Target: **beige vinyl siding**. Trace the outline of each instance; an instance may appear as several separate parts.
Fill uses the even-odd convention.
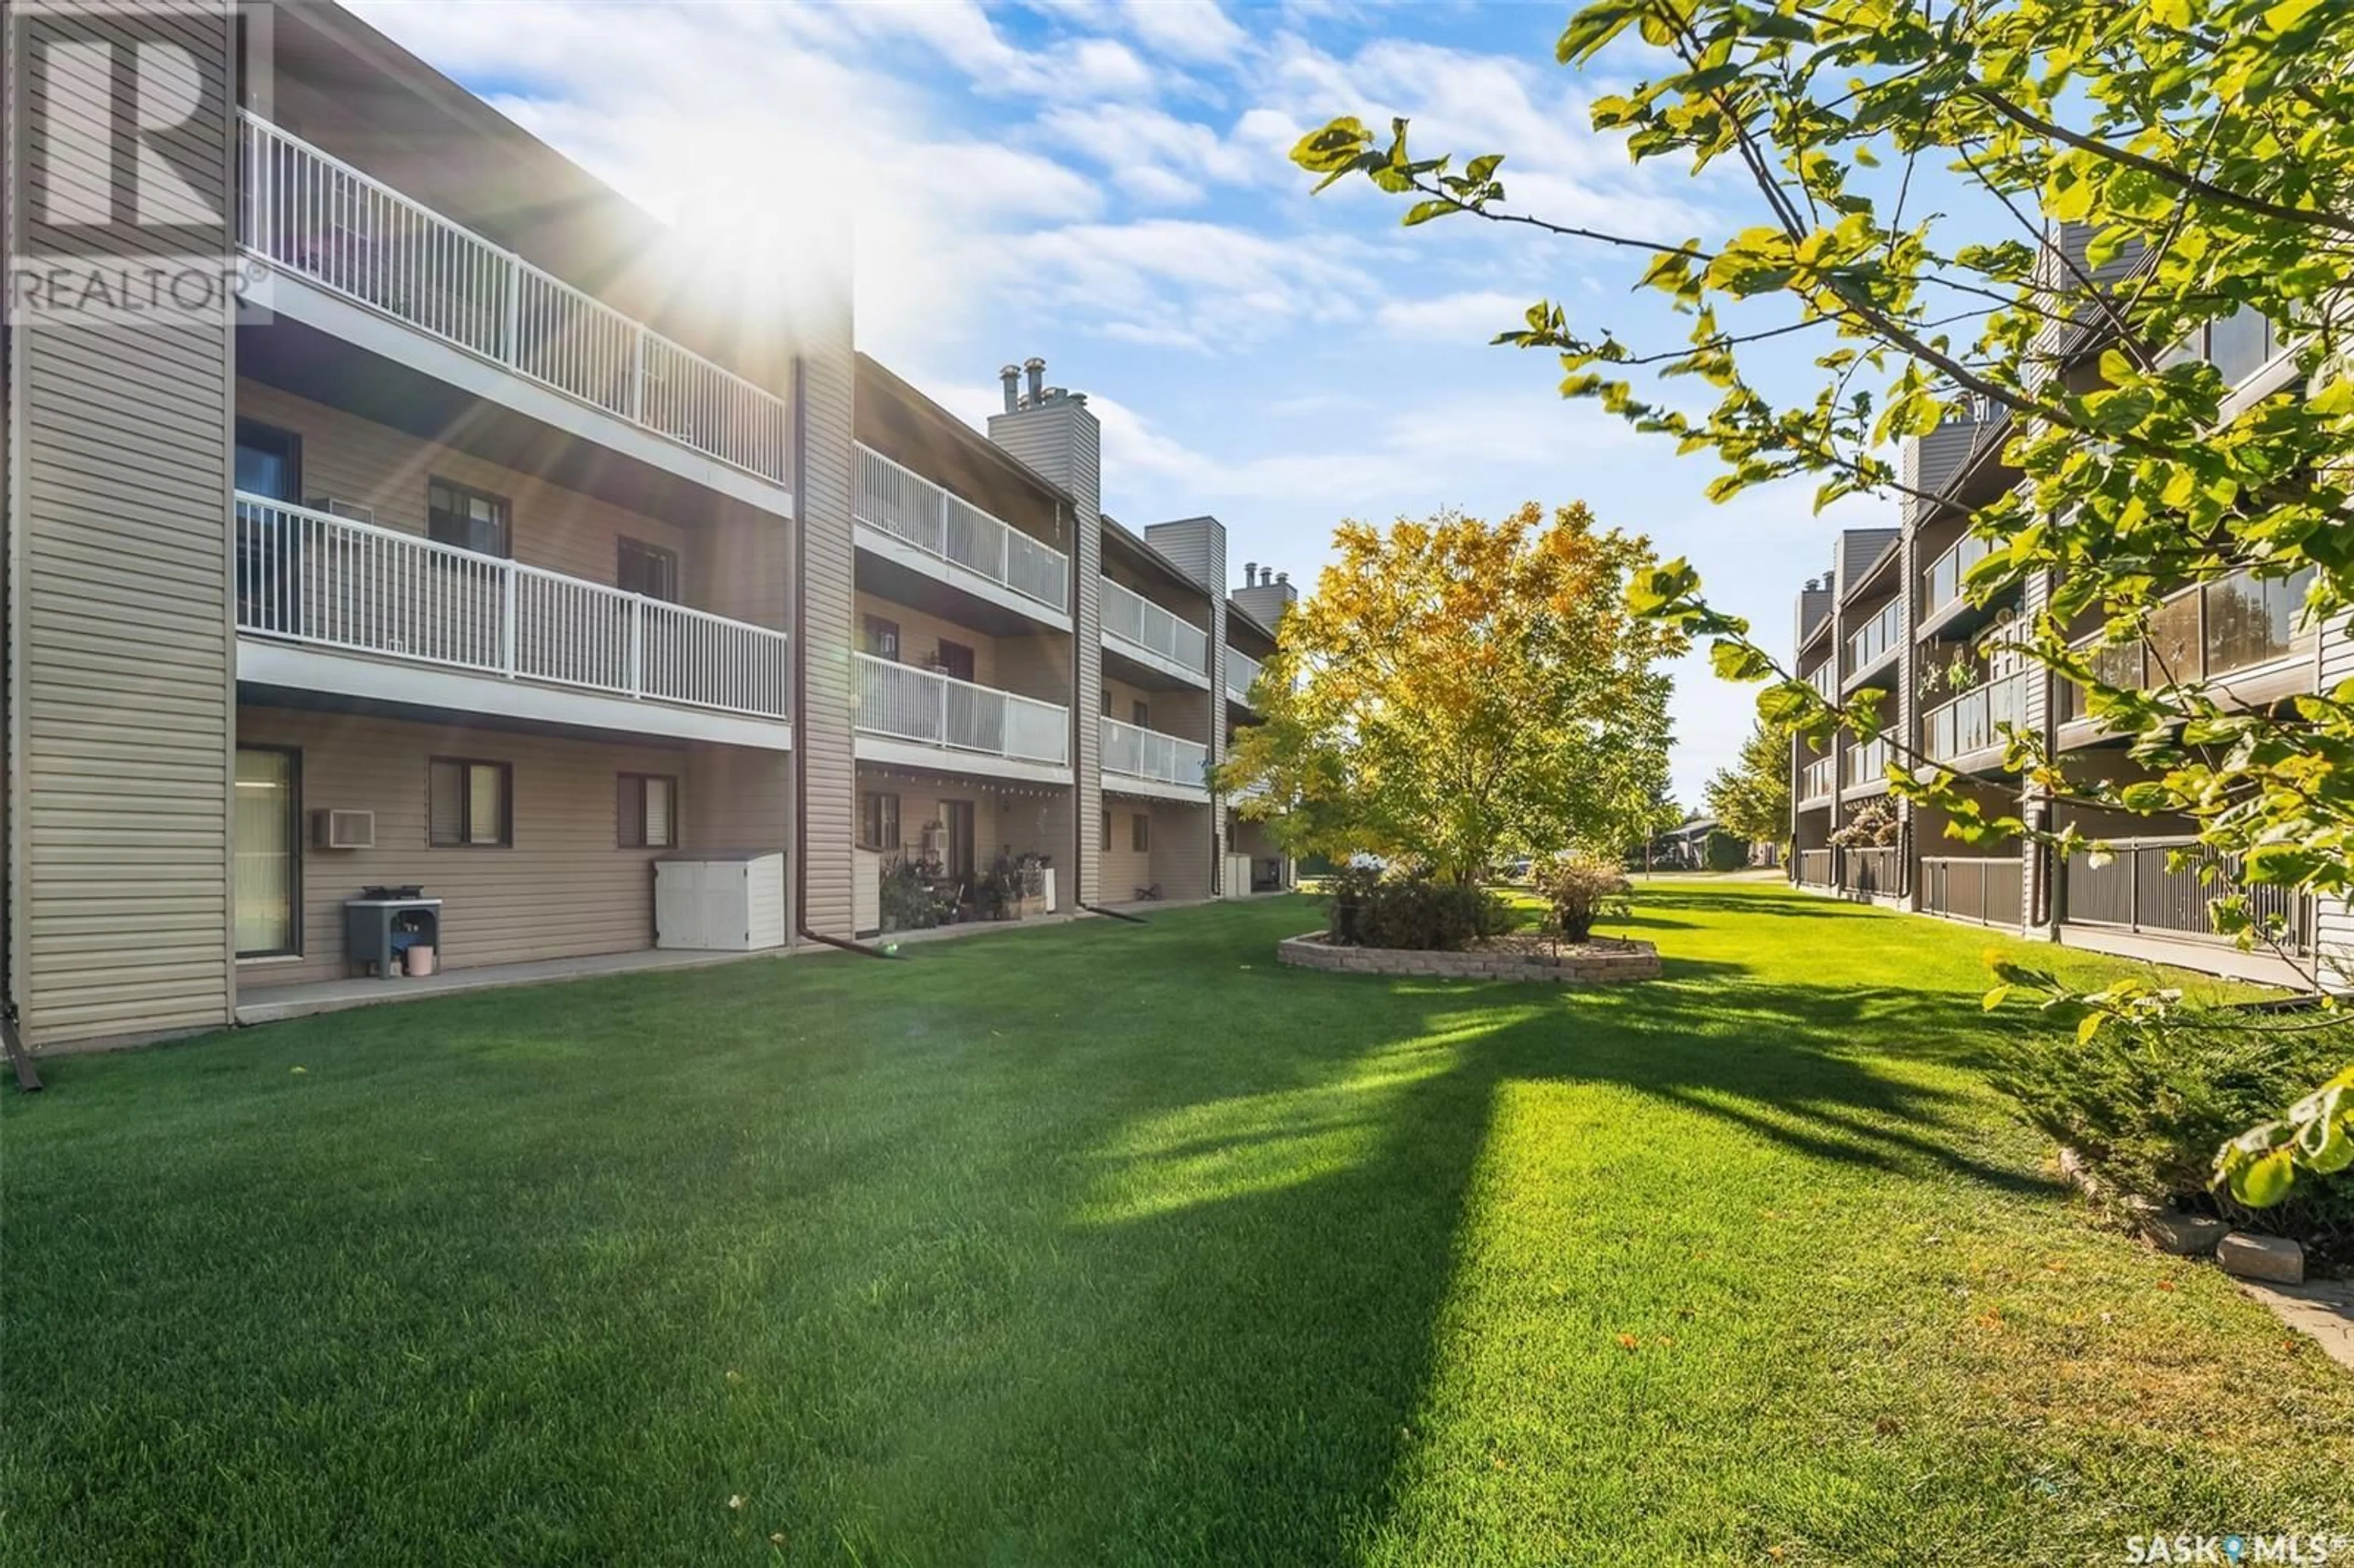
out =
[[[1221,523],[1209,516],[1148,526],[1147,540],[1208,588],[1210,688],[1207,694],[1189,692],[1172,709],[1175,721],[1189,727],[1169,731],[1205,742],[1212,778],[1226,756],[1225,697],[1228,620],[1225,532]],[[1214,811],[1205,818],[1205,830],[1214,836],[1205,894],[1221,891],[1226,840],[1223,811]]]
[[[855,595],[853,625],[854,645],[864,649],[864,620],[871,615],[894,622],[899,628],[898,662],[917,668],[928,667],[942,640],[962,644],[974,651],[974,681],[979,684],[1002,687],[996,638],[908,606],[901,605],[860,589]]]
[[[816,932],[846,938],[853,931],[852,857],[855,829],[855,779],[850,650],[855,647],[852,462],[855,379],[851,307],[845,288],[838,302],[811,315],[812,328],[801,341],[803,471],[800,479],[803,579],[800,584],[806,634],[799,652],[807,698],[795,717],[809,860],[798,881],[806,900],[797,917]]]
[[[1075,515],[1073,563],[1075,701],[1082,715],[1096,705],[1102,678],[1100,588],[1103,557],[1099,426],[1084,407],[1066,402],[989,418],[990,438],[1072,496]],[[1066,895],[1091,903],[1127,895],[1108,893],[1108,880],[1102,877],[1096,827],[1102,800],[1099,726],[1083,721],[1076,726],[1074,765],[1079,853],[1077,888]]]
[[[513,555],[518,562],[607,585],[616,582],[618,542],[623,536],[673,552],[681,560],[682,598],[704,606],[689,565],[710,546],[711,530],[686,527],[631,511],[467,453],[246,378],[238,383],[238,415],[300,435],[302,497],[368,508],[376,524],[422,536],[429,531],[428,482],[437,477],[508,499]]]
[[[227,525],[231,336],[226,326],[19,330],[9,334],[9,730],[12,980],[27,1035],[37,1049],[83,1040],[191,1031],[227,1022],[233,1008],[228,878],[231,688]],[[163,23],[206,75],[205,107],[177,137],[203,161],[189,185],[223,212],[228,208],[227,32],[222,18],[190,16]],[[12,85],[7,124],[27,127],[27,143],[9,149],[37,179],[44,85],[37,73]],[[38,254],[58,238],[35,221],[29,190],[9,194],[9,249]],[[153,17],[118,32],[123,45],[154,37]],[[76,25],[115,33],[115,23],[93,14]]]
[[[249,961],[240,966],[243,988],[345,977],[341,904],[369,884],[415,884],[444,902],[440,961],[448,969],[642,949],[652,945],[652,862],[673,849],[619,847],[616,777],[626,772],[679,779],[680,849],[781,846],[710,842],[705,836],[730,820],[729,806],[707,798],[726,779],[705,749],[592,743],[451,725],[433,725],[247,705],[237,711],[240,742],[300,749],[303,822],[302,958]],[[507,763],[511,770],[512,847],[432,847],[428,843],[429,769],[434,757]],[[329,852],[309,846],[309,815],[330,808],[376,812],[375,849]],[[782,759],[740,752],[739,788],[769,772],[772,795]]]
[[[1101,886],[1094,895],[1096,901],[1123,904],[1134,899],[1136,888],[1153,883],[1151,853],[1139,853],[1132,849],[1131,819],[1137,815],[1152,816],[1151,805],[1145,800],[1107,794],[1102,806],[1111,813],[1110,846],[1101,852]],[[1164,824],[1155,821],[1153,844],[1159,844],[1158,833]],[[1101,842],[1100,825],[1095,842]]]

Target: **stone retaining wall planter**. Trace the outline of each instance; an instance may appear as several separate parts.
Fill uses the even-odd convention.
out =
[[[1551,983],[1616,983],[1659,978],[1662,969],[1655,948],[1648,942],[1599,938],[1553,953],[1549,944],[1505,938],[1457,952],[1381,948],[1330,944],[1323,930],[1285,939],[1278,944],[1278,961],[1288,966],[1338,972],[1476,979],[1497,979]]]

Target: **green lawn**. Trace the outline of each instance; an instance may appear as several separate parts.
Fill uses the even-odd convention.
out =
[[[45,1096],[1,1095],[0,1559],[19,1563],[2062,1563],[2121,1561],[2129,1533],[2354,1528],[2354,1382],[2206,1268],[2165,1260],[2089,1222],[1984,1078],[1979,935],[1741,882],[1649,885],[1635,923],[1670,959],[1664,981],[1605,991],[1310,975],[1275,965],[1273,938],[1315,923],[1305,900],[1192,910],[914,948],[897,966],[835,956],[463,997],[275,1026],[180,1047],[49,1062]]]

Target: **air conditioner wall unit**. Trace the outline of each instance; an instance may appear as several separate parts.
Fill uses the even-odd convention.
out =
[[[311,497],[303,503],[310,510],[373,525],[376,521],[375,510],[372,506],[343,500],[328,495]]]
[[[366,850],[375,848],[375,813],[370,810],[332,809],[313,812],[313,847],[324,850]]]

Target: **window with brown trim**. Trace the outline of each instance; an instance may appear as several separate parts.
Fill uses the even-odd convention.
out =
[[[870,655],[896,662],[899,659],[900,630],[896,622],[883,617],[869,614],[863,617],[861,630],[861,651]]]
[[[1145,812],[1136,812],[1131,819],[1131,850],[1137,853],[1148,853],[1150,849],[1150,815]]]
[[[508,847],[513,842],[512,766],[505,762],[435,757],[429,764],[429,842],[431,847]]]
[[[1101,814],[1100,849],[1108,853],[1112,847],[1113,832],[1112,828],[1113,813],[1107,808]]]
[[[677,781],[673,777],[623,773],[617,776],[617,844],[626,848],[668,848],[677,843]]]

